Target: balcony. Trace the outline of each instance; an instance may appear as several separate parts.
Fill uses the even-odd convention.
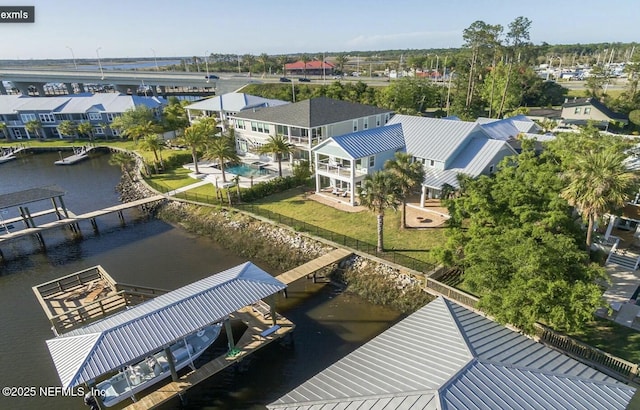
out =
[[[351,177],[351,172],[350,167],[328,162],[329,161],[319,161],[316,166],[317,171],[326,174],[337,175],[343,177]]]

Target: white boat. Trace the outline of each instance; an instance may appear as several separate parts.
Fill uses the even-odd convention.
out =
[[[103,404],[110,407],[164,379],[172,373],[164,350],[148,356],[148,357],[138,363],[128,366],[112,377],[97,384],[96,388],[100,393],[100,398]],[[170,350],[173,356],[176,372],[190,364],[193,368],[193,363],[216,339],[220,333],[222,325],[217,323],[190,335],[170,346]]]

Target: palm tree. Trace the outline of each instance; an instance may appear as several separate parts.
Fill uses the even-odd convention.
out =
[[[78,133],[88,136],[91,143],[93,140],[93,127],[91,123],[87,122],[81,122],[83,123],[78,124],[77,129]]]
[[[295,150],[295,146],[289,143],[287,139],[282,135],[278,135],[274,136],[270,136],[269,141],[258,149],[258,153],[263,154],[267,154],[272,153],[276,155],[276,159],[278,164],[279,177],[282,177],[282,168],[281,164],[284,157],[292,154]]]
[[[282,73],[285,77],[286,75],[286,65],[289,61],[289,60],[288,56],[284,55],[280,56],[278,56],[276,62],[277,60],[278,67],[282,67]]]
[[[303,73],[305,79],[306,77],[306,66],[309,61],[311,61],[310,57],[306,54],[303,54],[300,59],[300,61],[302,61],[304,65],[303,68]]]
[[[586,244],[589,250],[592,243],[592,233],[595,220],[607,212],[623,207],[637,189],[638,176],[628,170],[623,162],[626,157],[625,153],[609,150],[589,151],[577,157],[568,167],[564,177],[569,181],[568,186],[561,192],[561,196],[577,209],[588,222],[588,228],[586,238]]]
[[[65,120],[61,122],[60,123],[57,128],[59,133],[64,136],[72,137],[77,135],[78,129],[78,124],[73,121],[69,120]]]
[[[208,117],[202,119],[198,122],[185,129],[182,135],[178,139],[181,143],[190,147],[193,161],[195,165],[195,173],[199,175],[198,160],[198,150],[203,149],[214,134],[216,129],[216,120],[212,117]]]
[[[402,208],[401,215],[401,228],[406,229],[406,205],[407,199],[411,194],[416,186],[418,186],[424,181],[425,172],[421,163],[416,162],[412,162],[412,155],[404,152],[395,152],[395,159],[387,161],[383,167],[396,176],[398,184],[398,188],[401,193]]]
[[[339,54],[335,59],[336,63],[337,63],[341,74],[344,74],[344,67],[345,65],[349,60],[346,54],[342,53],[343,54]]]
[[[0,122],[0,129],[2,132],[5,138],[5,139],[9,140],[9,137],[8,128],[5,122]]]
[[[258,61],[263,64],[263,77],[267,76],[266,75],[267,68],[267,64],[269,60],[269,58],[268,54],[264,53],[263,53],[258,57]]]
[[[223,182],[226,182],[225,166],[226,162],[240,162],[239,156],[237,155],[234,144],[234,141],[227,137],[223,136],[221,137],[216,137],[211,139],[207,146],[206,157],[217,159],[222,174]]]
[[[165,131],[172,131],[175,138],[183,129],[189,126],[189,120],[183,104],[176,97],[170,97],[168,105],[163,108],[163,127]]]
[[[28,121],[25,125],[25,127],[29,133],[35,133],[38,138],[42,138],[41,133],[42,125],[40,121],[36,120],[30,120],[32,121]]]
[[[122,172],[128,177],[130,181],[133,181],[133,178],[131,174],[131,169],[135,163],[135,159],[130,155],[123,152],[117,152],[112,154],[109,160],[110,165],[120,166]]]
[[[146,135],[141,139],[140,144],[140,148],[144,151],[151,151],[155,157],[154,166],[156,174],[160,173],[159,172],[158,163],[160,163],[160,166],[163,167],[163,162],[161,154],[160,154],[163,148],[163,141],[161,137],[156,134],[150,134],[152,133]]]
[[[399,204],[399,198],[401,194],[398,188],[398,182],[396,176],[388,172],[382,171],[378,171],[371,174],[366,175],[362,182],[362,186],[357,188],[357,195],[359,196],[361,204],[376,214],[377,220],[377,252],[384,252],[383,241],[383,236],[385,209],[389,208],[396,210]]]

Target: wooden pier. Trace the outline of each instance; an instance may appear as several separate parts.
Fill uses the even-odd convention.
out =
[[[99,210],[79,215],[73,215],[48,223],[38,226],[31,226],[25,229],[20,230],[4,234],[0,233],[0,244],[18,238],[28,235],[36,235],[44,248],[44,242],[41,235],[42,232],[62,226],[70,226],[73,232],[80,236],[79,222],[89,220],[94,230],[98,230],[96,219],[98,217],[114,213],[117,213],[122,223],[124,224],[124,218],[123,211],[129,209],[148,204],[164,200],[166,199],[163,195],[158,195],[146,198],[109,207]]]
[[[286,272],[276,277],[280,281],[286,284],[288,284],[307,276],[312,275],[315,277],[316,272],[324,268],[341,261],[352,254],[352,252],[345,249],[338,248],[322,256]]]
[[[247,356],[275,341],[282,338],[294,330],[295,325],[284,317],[276,315],[276,326],[271,319],[266,319],[259,314],[254,312],[250,307],[246,307],[230,315],[231,320],[241,320],[248,328],[235,345],[233,352],[238,354],[231,355],[223,355],[216,358],[194,371],[193,370],[183,376],[176,382],[171,382],[160,387],[124,409],[131,410],[139,410],[152,408],[158,406],[183,393],[190,388],[232,365],[241,361]]]
[[[74,147],[73,150],[74,154],[70,156],[63,158],[61,153],[61,159],[53,163],[56,165],[72,165],[77,163],[90,157],[88,154],[96,147],[88,146],[83,146],[81,147]]]

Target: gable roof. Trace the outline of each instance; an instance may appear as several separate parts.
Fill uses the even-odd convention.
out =
[[[401,124],[394,124],[330,138],[312,149],[312,150],[327,155],[336,155],[344,158],[357,159],[383,152],[401,149],[405,147],[403,132]]]
[[[568,100],[561,106],[564,108],[587,106],[593,106],[607,116],[612,119],[623,121],[628,120],[628,117],[623,114],[617,113],[608,108],[606,105],[595,98],[587,97],[589,98],[575,98],[572,100]]]
[[[269,409],[303,410],[322,409],[385,409],[410,408],[442,410],[449,409],[514,409],[563,408],[624,409],[633,396],[635,389],[471,311],[439,296],[435,300],[269,405]]]
[[[205,99],[186,106],[185,109],[193,109],[218,112],[222,111],[233,112],[238,112],[251,109],[257,109],[282,105],[289,104],[289,102],[275,99],[268,99],[244,93],[239,93],[233,92]]]
[[[509,150],[511,155],[515,155],[516,151],[505,141],[501,140],[490,139],[482,137],[477,137],[471,139],[461,152],[457,155],[451,164],[444,170],[435,168],[425,167],[425,177],[423,181],[424,186],[440,189],[445,183],[455,188],[459,188],[458,178],[458,174],[463,174],[473,177],[479,176],[483,170],[487,168],[500,150],[505,149]]]
[[[392,111],[371,106],[333,99],[325,97],[318,97],[294,103],[273,107],[265,108],[255,112],[242,112],[236,115],[234,118],[256,120],[285,125],[290,125],[305,128],[311,128],[374,115],[391,113]]]
[[[16,111],[21,112],[42,111],[60,113],[87,113],[89,110],[113,113],[120,113],[140,105],[145,105],[150,108],[155,108],[167,103],[164,99],[156,97],[145,97],[128,95],[116,93],[102,93],[92,94],[86,93],[66,96],[54,97],[33,97],[25,96],[21,97],[11,96],[0,96],[0,113],[9,114],[15,114]]]
[[[516,137],[520,132],[514,125],[511,121],[507,119],[498,120],[482,123],[481,122],[481,126],[485,132],[487,132],[492,138],[500,140],[507,141]]]
[[[47,341],[47,345],[64,388],[77,386],[129,363],[173,343],[182,337],[223,319],[230,313],[286,288],[284,284],[251,263],[247,262],[150,300]]]
[[[388,123],[388,125],[397,124],[402,124],[405,138],[406,150],[414,156],[444,162],[450,161],[453,154],[457,152],[462,145],[473,135],[470,134],[479,132],[486,135],[479,124],[463,121],[421,117],[404,115],[395,115]]]

